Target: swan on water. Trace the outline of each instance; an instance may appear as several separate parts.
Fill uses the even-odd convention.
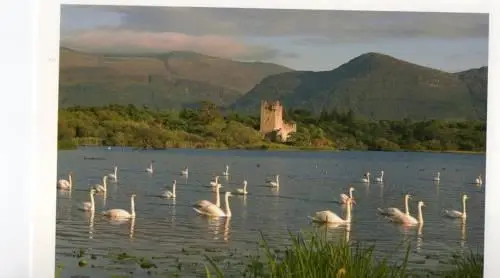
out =
[[[225,211],[224,211],[219,207],[215,205],[212,204],[200,207],[193,207],[193,211],[194,209],[198,214],[213,217],[230,217],[232,216],[229,203],[229,197],[232,196],[231,192],[226,192],[225,195]]]
[[[423,218],[422,209],[425,205],[423,201],[419,201],[418,204],[418,214],[417,219],[410,215],[405,214],[401,213],[395,214],[387,217],[390,221],[399,224],[408,225],[412,225],[423,224]]]
[[[98,194],[99,193],[106,192],[107,190],[107,182],[108,176],[104,176],[102,180],[102,184],[103,185],[99,184],[94,185],[94,188]]]
[[[182,171],[181,169],[181,175],[184,176],[188,176],[188,168],[186,165],[185,167]]]
[[[370,172],[367,172],[363,178],[360,180],[365,183],[370,183],[370,174],[371,176]]]
[[[176,180],[173,180],[172,189],[172,191],[166,190],[162,193],[162,197],[170,199],[175,199],[176,197]]]
[[[150,162],[150,163],[149,167],[145,169],[145,171],[151,174],[154,172],[153,166],[153,162]]]
[[[243,183],[243,188],[237,188],[235,192],[233,192],[233,194],[238,195],[246,195],[248,194],[247,189],[247,180],[244,180]]]
[[[225,170],[222,174],[222,175],[227,177],[228,175],[229,177],[229,164],[228,166],[226,163]]]
[[[207,200],[199,200],[201,201],[197,201],[193,206],[197,208],[199,208],[207,206],[213,205],[213,203]],[[220,207],[220,187],[222,186],[215,186],[216,199],[216,203],[215,206]]]
[[[130,198],[130,208],[131,212],[129,212],[123,209],[111,209],[104,212],[103,211],[103,215],[109,218],[114,219],[124,219],[135,218],[136,214],[135,213],[135,204],[134,200],[136,196],[136,194],[132,194]]]
[[[410,216],[409,206],[408,201],[413,197],[409,194],[405,194],[404,197],[405,209],[405,213],[401,212],[398,208],[392,207],[384,209],[378,208],[377,209],[380,214],[384,216],[389,217],[394,216],[398,214],[403,214],[409,216]]]
[[[280,185],[279,180],[279,176],[280,178],[279,174],[276,174],[275,176],[275,180],[269,181],[268,184],[269,186],[274,187],[279,187]]]
[[[67,190],[71,189],[72,187],[72,173],[71,170],[68,174],[68,180],[62,179],[58,180],[57,187],[58,189]]]
[[[345,219],[343,219],[333,212],[329,210],[327,210],[316,212],[314,216],[307,216],[313,221],[311,222],[322,223],[350,223],[351,221],[352,199],[348,197],[347,202],[347,209]]]
[[[440,180],[440,172],[438,171],[436,175],[437,176],[434,176],[433,180],[437,182],[441,181]]]
[[[214,178],[215,179],[211,181],[210,184],[211,187],[222,187],[222,186],[219,182],[219,176],[215,176]]]
[[[476,178],[474,183],[480,185],[482,185],[483,181],[482,179],[482,175],[480,173],[479,176]]]
[[[380,172],[380,176],[375,179],[377,182],[381,183],[383,182],[384,172],[382,169]]]
[[[96,193],[95,189],[90,189],[90,201],[88,202],[83,202],[81,209],[81,210],[86,211],[91,211],[91,212],[95,211],[95,207],[94,194]]]
[[[355,191],[354,187],[351,186],[349,189],[349,195],[347,195],[344,193],[340,194],[340,201],[342,204],[346,204],[348,199],[353,199],[353,191]]]
[[[451,218],[459,218],[466,219],[467,216],[466,211],[466,201],[469,197],[467,196],[469,195],[463,194],[462,199],[462,212],[455,210],[445,210],[443,211],[445,216]]]
[[[118,167],[116,166],[114,166],[114,172],[109,174],[108,175],[109,178],[113,179],[114,182],[117,182],[118,179],[117,174]]]

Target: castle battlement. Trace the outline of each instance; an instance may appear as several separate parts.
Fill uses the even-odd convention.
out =
[[[290,133],[296,132],[296,123],[286,123],[283,119],[283,107],[279,100],[273,101],[261,100],[260,126],[260,131],[264,136],[274,131],[276,131],[283,141],[286,141]]]
[[[268,110],[279,110],[283,109],[283,108],[279,100],[268,102],[270,101],[264,100],[261,103],[261,107],[265,107]]]

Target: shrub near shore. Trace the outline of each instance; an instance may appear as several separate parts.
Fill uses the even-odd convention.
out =
[[[247,149],[263,149],[342,150],[420,151],[445,152],[484,152],[486,148],[486,121],[460,121],[442,120],[414,121],[407,119],[399,121],[369,120],[356,117],[352,111],[342,113],[335,111],[325,111],[316,117],[307,111],[290,109],[286,114],[286,119],[297,123],[297,132],[292,134],[287,143],[281,143],[278,138],[272,137],[265,139],[259,134],[259,117],[249,116],[233,113],[226,113],[211,103],[204,102],[198,109],[183,109],[179,111],[154,111],[146,107],[140,108],[134,106],[74,107],[59,110],[58,139],[60,149],[70,149],[81,145],[110,146],[162,149],[167,148]]]

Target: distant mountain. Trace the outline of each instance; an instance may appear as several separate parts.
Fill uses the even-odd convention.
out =
[[[173,52],[155,55],[147,54],[127,55],[97,54],[85,53],[62,47],[60,47],[60,68],[59,101],[61,107],[78,105],[85,106],[95,106],[107,104],[125,104],[146,105],[159,108],[177,108],[192,105],[201,101],[211,101],[221,106],[228,105],[248,91],[267,76],[293,70],[276,64],[253,62],[240,62],[203,55],[192,52]]]
[[[285,72],[266,77],[250,91],[230,105],[230,109],[252,114],[258,113],[261,99],[279,100],[288,108],[302,108],[318,113],[323,109],[345,111],[352,109],[356,114],[375,119],[400,119],[404,118],[421,119],[476,119],[486,117],[486,68],[476,69],[458,73],[450,73],[418,65],[379,53],[367,53],[353,59],[333,70],[320,72],[306,71]]]
[[[456,73],[456,74],[461,80],[465,82],[469,89],[472,98],[472,102],[477,115],[481,115],[481,118],[485,119],[487,112],[487,93],[488,71],[488,67],[480,67],[482,68],[472,69]]]

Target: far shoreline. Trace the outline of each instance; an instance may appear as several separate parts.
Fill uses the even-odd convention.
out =
[[[390,150],[356,149],[338,149],[332,148],[310,147],[297,147],[282,145],[273,146],[273,145],[254,146],[242,147],[206,147],[202,148],[192,147],[179,147],[157,148],[140,148],[132,146],[116,146],[94,145],[90,145],[86,146],[82,145],[71,148],[58,148],[58,151],[67,151],[79,149],[87,147],[104,148],[108,147],[115,148],[129,148],[141,151],[147,150],[148,151],[159,151],[172,149],[181,150],[203,150],[226,151],[235,151],[239,150],[250,151],[262,151],[285,152],[362,152],[399,152],[422,153],[452,154],[486,155],[486,151],[476,151],[454,150],[414,150],[404,149]]]

